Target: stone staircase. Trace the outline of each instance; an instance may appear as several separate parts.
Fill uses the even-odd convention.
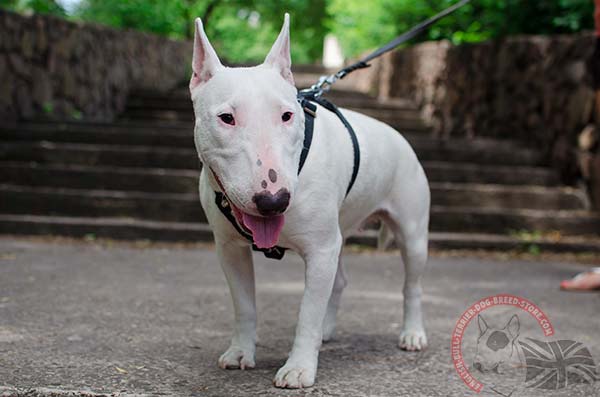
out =
[[[197,241],[213,239],[199,203],[197,190],[199,166],[192,138],[193,114],[187,91],[179,90],[167,95],[144,92],[133,94],[121,119],[111,124],[98,123],[37,121],[1,126],[0,131],[0,234],[42,234],[170,241]],[[414,147],[429,177],[432,192],[431,233],[432,246],[442,248],[488,248],[499,249],[535,247],[539,250],[590,251],[600,252],[600,215],[587,210],[585,197],[580,190],[560,185],[557,175],[543,164],[542,157],[537,151],[509,142],[482,139],[442,141],[431,137],[416,108],[406,101],[399,100],[383,103],[363,94],[346,91],[333,91],[328,96],[338,105],[366,113],[390,124],[403,133]],[[368,230],[352,238],[351,242],[373,245],[376,239],[375,230]]]

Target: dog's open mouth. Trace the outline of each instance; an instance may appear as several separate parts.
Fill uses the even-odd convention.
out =
[[[268,216],[268,217],[253,215],[244,212],[234,205],[232,201],[228,196],[220,180],[215,172],[211,168],[211,171],[233,211],[235,217],[239,225],[252,235],[254,244],[259,248],[271,248],[276,246],[285,221],[285,215],[280,215]]]
[[[229,200],[235,216],[239,224],[252,234],[254,244],[259,248],[269,248],[273,247],[277,244],[285,219],[284,215],[278,215],[267,217],[251,215],[240,210]]]

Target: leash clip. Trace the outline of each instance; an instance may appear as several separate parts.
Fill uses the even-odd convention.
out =
[[[302,90],[299,92],[306,94],[315,98],[319,97],[330,90],[332,85],[337,81],[339,77],[338,77],[337,73],[330,75],[321,75],[317,83],[313,85],[309,88]]]
[[[320,77],[317,83],[306,89],[300,91],[301,96],[307,97],[317,98],[330,90],[332,85],[338,80],[344,78],[345,76],[358,69],[366,68],[370,66],[369,62],[374,59],[408,41],[422,33],[432,25],[444,18],[471,1],[472,0],[461,0],[430,18],[416,25],[408,31],[402,34],[354,64],[346,67],[333,74],[326,76],[324,75]]]

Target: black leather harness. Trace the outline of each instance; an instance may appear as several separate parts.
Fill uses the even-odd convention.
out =
[[[310,93],[300,92],[297,98],[303,109],[305,116],[305,126],[303,146],[298,169],[298,174],[300,174],[309,153],[312,142],[317,108],[316,103],[336,114],[348,131],[352,142],[354,155],[353,172],[346,193],[347,196],[355,182],[360,166],[360,149],[356,135],[351,125],[341,112],[334,104],[323,98]],[[247,240],[252,243],[253,239],[252,234],[239,225],[232,211],[231,205],[225,195],[221,192],[215,192],[215,203],[222,213],[239,233]],[[252,246],[253,250],[262,252],[267,258],[276,259],[282,259],[287,248],[278,246],[267,248],[258,248],[254,243]]]

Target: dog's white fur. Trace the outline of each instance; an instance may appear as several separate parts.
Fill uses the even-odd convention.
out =
[[[203,168],[200,179],[200,200],[214,234],[218,256],[230,288],[235,312],[235,324],[231,345],[218,361],[221,368],[251,368],[255,366],[256,318],[254,272],[249,243],[237,232],[214,204],[214,191],[224,191],[235,206],[247,213],[258,215],[251,196],[261,190],[260,182],[267,179],[267,169],[275,169],[279,176],[277,183],[268,188],[274,192],[283,187],[290,191],[291,198],[278,244],[296,251],[305,260],[305,285],[293,347],[285,364],[275,375],[274,384],[278,387],[298,388],[314,385],[320,345],[333,336],[340,297],[347,283],[341,259],[342,242],[370,217],[378,217],[391,229],[401,250],[405,268],[404,297],[404,323],[398,345],[405,350],[420,350],[427,345],[421,310],[421,279],[427,259],[430,194],[426,176],[413,150],[402,136],[388,125],[353,111],[342,110],[356,132],[360,147],[360,169],[355,183],[347,198],[345,194],[353,171],[353,148],[347,131],[336,115],[322,108],[318,109],[311,149],[301,175],[297,174],[304,133],[304,113],[297,102],[291,69],[289,33],[289,18],[287,14],[281,32],[264,64],[249,68],[227,68],[222,66],[203,29],[201,21],[197,18],[193,63],[193,74],[190,87],[196,117],[195,142]],[[225,125],[217,116],[225,111],[234,114],[236,126]],[[293,111],[293,120],[282,123],[281,114],[286,111]]]

